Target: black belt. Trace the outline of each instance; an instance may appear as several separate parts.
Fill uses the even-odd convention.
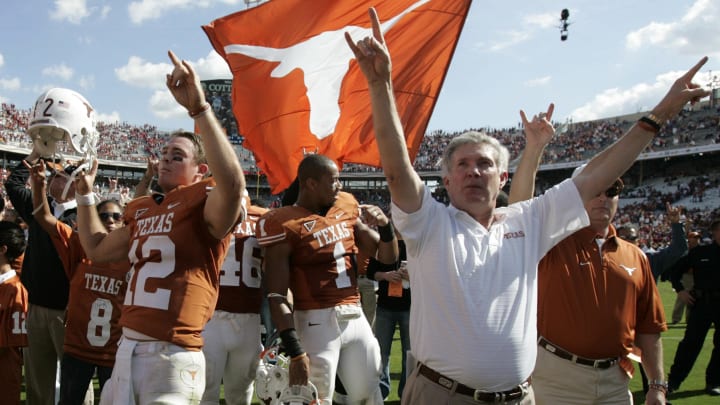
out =
[[[418,373],[433,382],[447,389],[452,389],[453,385],[456,385],[455,392],[460,394],[469,396],[479,402],[497,402],[501,403],[507,401],[511,401],[519,399],[525,395],[531,382],[528,380],[514,388],[503,392],[489,392],[474,389],[446,377],[425,365],[420,363]]]
[[[599,369],[607,369],[618,363],[619,359],[618,358],[604,359],[589,359],[578,356],[552,344],[543,337],[539,337],[538,341],[538,345],[553,354],[561,358],[571,361],[571,362]]]

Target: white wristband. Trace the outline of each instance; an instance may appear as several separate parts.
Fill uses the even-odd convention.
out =
[[[78,206],[90,206],[95,205],[95,198],[94,193],[89,193],[91,194],[83,195],[77,195],[75,196],[76,202]]]

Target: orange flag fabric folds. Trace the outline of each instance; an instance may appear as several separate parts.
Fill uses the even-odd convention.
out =
[[[298,164],[306,153],[321,153],[335,160],[341,168],[343,162],[360,163],[380,167],[380,161],[373,133],[370,100],[366,82],[344,38],[346,31],[356,40],[372,35],[367,8],[375,6],[392,57],[394,90],[411,160],[416,156],[443,82],[472,0],[274,0],[253,8],[218,19],[203,27],[215,49],[228,63],[233,74],[233,110],[246,147],[254,153],[258,166],[267,176],[273,192],[278,194],[295,179]]]

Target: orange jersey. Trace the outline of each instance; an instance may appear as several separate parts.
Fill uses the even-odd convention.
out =
[[[20,396],[22,388],[22,358],[21,347],[27,346],[26,318],[28,307],[28,294],[21,282],[18,274],[12,270],[0,275],[0,366],[0,398],[3,398],[3,403],[12,404],[20,404]]]
[[[104,367],[113,367],[117,347],[122,331],[119,325],[119,320],[126,288],[126,277],[131,265],[127,260],[115,263],[93,264],[86,256],[76,233],[67,224],[57,221],[56,226],[57,234],[50,235],[70,281],[70,288],[66,319],[64,351],[76,358]]]
[[[250,313],[259,314],[262,300],[261,279],[262,258],[261,249],[255,236],[255,227],[259,218],[269,210],[255,206],[249,206],[246,219],[237,226],[233,234],[228,251],[220,272],[220,291],[216,309],[234,313]]]
[[[256,232],[260,245],[264,247],[287,242],[292,248],[290,259],[290,288],[293,294],[295,308],[301,310],[327,308],[343,304],[359,303],[359,296],[354,265],[354,256],[357,252],[354,229],[360,213],[358,203],[351,194],[341,192],[332,208],[323,216],[312,213],[303,207],[289,206],[270,211],[259,220]]]
[[[231,234],[219,240],[211,235],[204,217],[204,209],[209,189],[214,185],[211,178],[200,182],[176,189],[165,195],[161,202],[157,203],[153,197],[143,197],[130,201],[125,212],[125,222],[130,234],[129,258],[132,265],[128,291],[126,295],[120,325],[157,339],[170,342],[190,350],[200,350],[203,344],[201,332],[214,311],[218,295],[220,266],[226,256]]]
[[[0,348],[21,347],[27,346],[27,335],[25,323],[28,306],[28,294],[15,271],[10,271],[0,275]]]

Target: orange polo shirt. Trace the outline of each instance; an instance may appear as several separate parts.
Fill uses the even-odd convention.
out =
[[[556,345],[579,356],[596,359],[624,356],[632,351],[635,333],[658,333],[667,329],[662,303],[646,256],[638,247],[617,237],[614,227],[610,226],[608,236],[601,249],[595,239],[596,233],[589,228],[585,228],[566,238],[547,253],[540,263],[538,270],[539,295],[538,310],[538,333]]]

